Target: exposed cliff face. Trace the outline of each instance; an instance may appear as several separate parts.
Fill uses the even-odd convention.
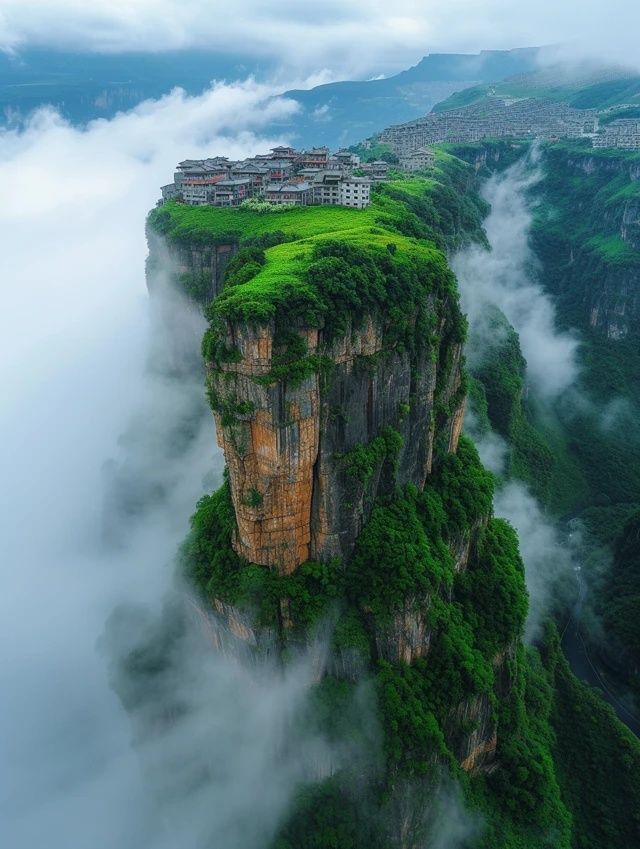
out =
[[[562,312],[566,312],[571,322],[592,330],[615,342],[634,334],[640,318],[640,162],[635,155],[623,152],[576,150],[567,145],[545,148],[542,162],[543,180],[535,191],[544,202],[537,210],[533,237],[536,251],[543,261],[545,282],[557,297]]]
[[[219,443],[225,452],[238,528],[234,548],[245,559],[289,573],[308,558],[323,561],[336,557],[348,557],[377,495],[410,482],[421,489],[432,466],[436,428],[435,392],[441,370],[441,401],[446,409],[452,403],[453,410],[437,427],[447,450],[455,452],[463,420],[464,398],[455,398],[460,386],[460,343],[454,344],[446,361],[440,362],[438,348],[425,347],[417,356],[385,344],[384,324],[369,317],[360,326],[327,343],[322,330],[299,328],[309,355],[322,357],[323,367],[299,382],[270,380],[278,352],[273,325],[254,327],[227,322],[225,344],[241,353],[236,362],[209,364],[209,381],[216,398],[216,423]],[[397,455],[391,464],[384,447],[372,457],[372,467],[360,474],[349,468],[350,453],[381,438],[387,427],[399,434]]]

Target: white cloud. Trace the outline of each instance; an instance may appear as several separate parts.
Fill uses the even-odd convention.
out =
[[[321,4],[300,3],[295,0],[239,0],[231,6],[206,0],[97,0],[89,4],[81,0],[3,0],[0,12],[0,46],[9,49],[28,43],[78,49],[155,51],[190,47],[274,57],[284,64],[308,71],[327,66],[342,74],[361,74],[402,69],[428,52],[462,51],[571,42],[577,52],[586,51],[608,60],[638,63],[636,38],[640,9],[634,0],[623,0],[553,3],[549,0],[522,6],[506,0],[428,0],[399,0],[391,5],[385,0],[328,0]]]
[[[451,263],[460,283],[463,308],[468,313],[472,328],[469,355],[480,357],[494,330],[487,324],[488,308],[491,304],[500,309],[518,333],[521,347],[527,363],[527,379],[541,397],[554,398],[572,386],[577,376],[576,355],[577,341],[573,334],[557,331],[554,304],[535,278],[536,262],[529,245],[531,212],[527,197],[527,190],[541,178],[541,173],[530,158],[520,161],[503,173],[492,177],[483,188],[483,195],[491,205],[491,211],[484,224],[491,247],[490,253],[478,246],[472,246],[456,255]]]
[[[166,849],[157,829],[164,824],[131,747],[129,723],[110,687],[97,644],[111,611],[121,602],[138,603],[157,610],[171,580],[173,555],[198,497],[219,478],[222,464],[199,377],[170,381],[155,369],[160,350],[156,344],[148,361],[148,343],[164,341],[162,325],[149,313],[144,278],[144,218],[179,158],[218,153],[240,156],[263,148],[270,140],[257,138],[263,124],[291,111],[291,103],[267,99],[274,91],[250,83],[218,87],[195,99],[176,92],[109,121],[96,121],[83,131],[71,128],[49,111],[38,113],[24,130],[0,134],[1,229],[3,236],[3,308],[0,314],[0,381],[2,386],[0,462],[4,496],[1,514],[2,568],[0,575],[0,687],[3,703],[3,754],[0,779],[0,813],[6,845],[16,849],[47,845],[53,849]],[[271,681],[263,699],[252,701],[261,684],[244,687],[245,710],[224,704],[234,718],[226,745],[212,750],[224,767],[227,807],[211,813],[227,817],[233,800],[236,820],[243,823],[252,794],[241,799],[236,791],[243,782],[272,786],[270,818],[280,811],[291,783],[287,772],[278,773],[269,747],[283,726],[278,704],[294,705],[305,693],[305,678]],[[122,475],[135,503],[115,517],[116,541],[105,548],[102,523],[114,505],[104,501],[105,482]],[[203,321],[178,302],[170,306],[188,344],[197,348]],[[176,456],[173,435],[191,409],[194,432],[184,451]],[[196,721],[215,683],[210,678],[201,692],[191,687]],[[179,836],[184,849],[200,846],[199,837],[185,825]],[[156,496],[141,512],[135,505],[136,485]],[[230,671],[208,664],[209,673],[228,683]],[[267,748],[256,750],[256,737],[242,735],[247,726],[255,729]],[[213,721],[222,722],[223,685]],[[177,821],[192,809],[174,804]],[[196,738],[182,725],[179,732],[195,746]],[[229,741],[237,743],[237,763],[231,759]]]

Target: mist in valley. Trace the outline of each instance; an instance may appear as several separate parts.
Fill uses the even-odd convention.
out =
[[[0,136],[0,176],[8,191],[2,209],[5,299],[0,321],[2,383],[3,553],[1,690],[3,694],[2,843],[15,849],[45,845],[54,849],[155,849],[210,846],[213,834],[228,849],[265,845],[308,766],[337,757],[313,731],[285,743],[291,719],[307,700],[317,659],[303,656],[286,673],[272,663],[254,669],[213,653],[197,616],[186,615],[185,594],[175,582],[175,555],[198,497],[220,485],[223,462],[204,395],[199,349],[204,319],[165,285],[149,304],[144,279],[144,218],[178,159],[219,151],[240,157],[280,141],[259,136],[261,126],[291,111],[291,103],[272,98],[273,90],[250,83],[216,87],[196,99],[177,92],[109,121],[97,121],[84,131],[74,130],[48,109],[35,115],[25,127]],[[165,669],[142,699],[126,674],[128,659],[154,639],[166,639],[165,622],[174,636],[163,662]]]
[[[504,172],[490,177],[483,188],[483,195],[492,208],[484,224],[491,250],[473,244],[460,252],[451,261],[459,282],[463,309],[468,315],[470,330],[465,352],[471,370],[480,366],[496,343],[495,310],[500,310],[517,333],[526,363],[525,388],[542,406],[551,406],[560,399],[577,396],[577,334],[557,330],[553,303],[537,278],[538,268],[529,243],[532,214],[531,190],[541,179],[543,165],[535,145],[529,153]],[[553,602],[558,603],[558,592],[569,592],[568,603],[575,592],[572,570],[576,564],[576,539],[571,541],[523,483],[513,478],[505,479],[509,449],[502,437],[494,431],[483,432],[472,409],[467,417],[466,428],[478,446],[483,463],[499,477],[494,506],[496,515],[505,517],[518,531],[530,600],[526,636],[530,640],[538,636],[541,623]]]

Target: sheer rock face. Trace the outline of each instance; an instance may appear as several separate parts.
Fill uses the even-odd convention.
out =
[[[495,712],[492,708],[490,695],[485,693],[463,701],[453,710],[451,716],[451,733],[455,733],[452,729],[462,729],[462,733],[458,732],[458,738],[455,750],[459,763],[465,771],[473,773],[491,773],[497,766],[495,758],[498,741],[498,730]],[[492,664],[495,674],[494,695],[500,700],[508,697],[514,683],[510,663],[515,656],[516,646],[512,644],[493,658]]]
[[[637,253],[640,249],[640,200],[624,192],[640,181],[640,164],[621,150],[606,156],[564,151],[560,148],[545,150],[546,160],[552,168],[553,188],[550,195],[552,204],[556,204],[562,188],[570,195],[574,181],[585,184],[572,209],[572,217],[561,211],[559,219],[553,218],[551,227],[542,226],[533,236],[534,248],[542,260],[545,280],[559,298],[568,302],[566,293],[571,293],[570,309],[576,311],[571,321],[595,331],[613,341],[623,340],[634,333],[640,319],[639,263]],[[614,194],[601,192],[602,185],[619,185],[620,190]],[[572,226],[574,219],[583,223],[580,229],[563,225],[566,220]],[[547,183],[543,179],[541,197],[546,201]]]
[[[276,350],[272,325],[253,326],[227,322],[225,345],[238,353],[235,362],[209,364],[208,383],[215,396],[217,439],[225,454],[238,529],[233,546],[244,559],[288,573],[308,559],[326,561],[336,557],[348,557],[378,495],[396,485],[411,482],[421,489],[430,473],[436,441],[446,451],[456,451],[464,412],[464,401],[459,401],[461,350],[456,342],[446,356],[426,345],[417,355],[386,345],[383,327],[367,316],[360,326],[329,342],[321,329],[298,328],[310,355],[321,355],[326,366],[298,382],[269,379]],[[364,480],[355,476],[348,466],[348,453],[358,446],[368,446],[389,426],[403,437],[394,468],[379,455]],[[451,412],[436,416],[436,385],[440,385],[440,408]]]

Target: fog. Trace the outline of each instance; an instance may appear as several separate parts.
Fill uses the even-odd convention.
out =
[[[559,332],[555,326],[555,311],[552,302],[535,278],[535,259],[528,242],[532,213],[526,192],[542,178],[535,148],[529,156],[515,164],[505,174],[493,176],[483,188],[483,196],[491,205],[491,213],[484,224],[491,248],[490,253],[479,246],[473,246],[457,255],[452,264],[460,282],[463,309],[468,315],[472,330],[467,355],[472,363],[482,358],[489,328],[487,305],[493,305],[500,309],[518,333],[523,354],[527,362],[527,378],[537,393],[546,398],[556,397],[574,383],[577,373],[575,358],[577,341],[573,335]]]
[[[16,849],[114,849],[159,849],[177,845],[190,849],[218,830],[228,847],[250,847],[273,828],[305,766],[304,751],[325,752],[323,741],[301,736],[299,753],[282,756],[282,739],[288,717],[307,699],[313,664],[303,657],[285,676],[271,668],[256,676],[243,675],[223,660],[213,663],[201,630],[187,617],[158,687],[175,698],[186,692],[173,734],[144,736],[144,704],[131,724],[109,682],[123,677],[120,662],[126,651],[156,626],[174,576],[174,554],[199,496],[219,483],[222,466],[198,368],[184,369],[185,357],[196,356],[203,321],[175,296],[160,309],[149,309],[144,279],[144,217],[180,158],[216,153],[243,156],[280,140],[259,138],[262,125],[294,108],[287,101],[267,99],[275,92],[249,82],[233,86],[218,85],[198,99],[177,92],[109,121],[97,121],[82,132],[68,127],[53,112],[40,112],[24,129],[0,135],[0,179],[4,189],[0,215],[3,251],[3,309],[0,315],[3,486],[0,680],[3,738],[1,793],[3,845]],[[197,818],[204,799],[198,789],[212,782],[219,791],[217,807],[207,797],[207,817]],[[178,354],[166,356],[166,316],[171,315]],[[256,815],[247,829],[248,807]]]
[[[501,174],[490,177],[483,189],[483,195],[492,207],[485,224],[491,251],[474,245],[458,253],[451,262],[459,281],[463,309],[468,314],[470,329],[466,353],[470,365],[479,364],[495,342],[495,331],[490,322],[492,310],[500,309],[518,333],[522,351],[527,362],[526,387],[538,401],[549,404],[570,393],[573,404],[578,397],[575,388],[578,372],[576,361],[577,336],[556,329],[554,306],[538,280],[536,262],[528,242],[533,212],[528,192],[542,177],[538,151],[534,148],[531,153]],[[558,602],[558,593],[573,566],[575,551],[524,484],[514,479],[504,481],[508,448],[501,436],[495,432],[481,433],[472,411],[466,422],[466,429],[475,440],[485,465],[501,478],[494,501],[495,515],[506,517],[518,532],[530,599],[526,636],[530,641],[538,635],[540,623],[552,602]]]

